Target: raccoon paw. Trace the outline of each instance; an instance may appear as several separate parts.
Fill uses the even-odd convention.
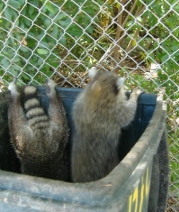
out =
[[[57,92],[55,90],[56,84],[52,79],[47,78],[46,81],[46,91],[47,95],[53,95]]]
[[[10,90],[11,96],[18,96],[19,94],[16,82],[17,82],[17,78],[15,76],[13,80],[9,85],[8,88],[9,92]]]
[[[145,92],[140,89],[137,88],[133,90],[131,94],[131,96],[135,96],[137,98],[143,93]]]

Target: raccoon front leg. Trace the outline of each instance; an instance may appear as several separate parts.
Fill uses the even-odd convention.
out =
[[[49,101],[49,105],[48,112],[51,126],[49,130],[52,131],[49,133],[53,133],[51,132],[54,131],[58,132],[58,138],[64,138],[65,140],[64,144],[68,139],[68,126],[66,118],[66,115],[63,104],[62,104],[61,100],[57,94],[56,89],[56,84],[53,80],[49,79],[47,79],[46,82],[46,93],[48,97]]]
[[[46,79],[46,93],[48,97],[49,101],[49,105],[48,112],[50,121],[49,134],[52,139],[53,143],[53,145],[57,146],[57,156],[54,161],[54,169],[56,169],[56,174],[59,175],[62,180],[69,181],[69,168],[68,147],[69,133],[68,124],[67,122],[65,110],[60,98],[57,94],[56,89],[56,85],[54,81],[50,79]]]
[[[21,158],[23,153],[24,143],[24,139],[28,139],[30,136],[30,132],[28,132],[24,137],[24,133],[26,130],[26,119],[25,119],[23,110],[21,106],[20,97],[20,93],[16,84],[16,78],[9,84],[8,88],[11,94],[8,111],[8,119],[11,142],[15,150],[18,157]]]
[[[121,127],[123,128],[129,125],[133,120],[135,116],[137,107],[137,102],[138,98],[141,94],[142,93],[144,92],[138,89],[135,89],[131,94],[129,98],[125,104],[123,108],[122,110],[121,108],[120,118],[121,122],[120,123]],[[122,117],[124,118],[121,118]]]

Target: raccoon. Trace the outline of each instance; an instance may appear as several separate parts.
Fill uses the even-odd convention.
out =
[[[72,180],[74,182],[88,182],[97,180],[103,178],[111,172],[119,162],[119,141],[121,133],[121,129],[130,124],[134,118],[136,110],[138,97],[141,93],[139,89],[134,90],[128,100],[126,97],[126,93],[124,85],[124,79],[111,72],[106,72],[98,71],[94,66],[89,72],[89,74],[91,81],[83,91],[79,95],[75,101],[72,110],[72,116],[74,127],[74,134],[72,140],[71,170]]]
[[[47,109],[43,107],[37,93],[37,87],[30,85],[20,89],[16,86],[16,79],[11,83],[10,83],[8,88],[10,91],[11,95],[8,112],[8,117],[11,140],[11,142],[21,163],[21,173],[35,176],[65,181],[69,181],[69,172],[68,153],[67,148],[68,144],[69,132],[65,111],[62,103],[55,90],[56,85],[54,81],[50,79],[46,79],[46,93],[49,101],[49,105]]]

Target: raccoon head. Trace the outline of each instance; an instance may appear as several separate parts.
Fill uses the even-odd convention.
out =
[[[98,71],[96,67],[92,67],[89,71],[89,75],[91,82],[91,88],[96,95],[103,95],[105,99],[105,95],[109,94],[110,95],[114,97],[117,96],[122,98],[123,100],[123,96],[125,99],[125,88],[124,81],[125,83],[125,78],[119,76],[112,72],[110,72]]]

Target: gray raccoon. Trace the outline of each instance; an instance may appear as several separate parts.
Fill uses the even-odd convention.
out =
[[[111,72],[105,72],[97,71],[94,67],[89,71],[89,75],[92,81],[87,86],[78,96],[74,103],[72,111],[72,115],[74,126],[74,134],[72,140],[71,170],[72,180],[74,182],[88,182],[97,180],[103,178],[111,172],[120,161],[118,151],[121,129],[130,124],[134,118],[137,106],[137,101],[138,97],[141,93],[141,91],[137,89],[132,92],[129,99],[126,98],[124,86],[124,79]]]
[[[8,116],[10,133],[11,137],[11,142],[21,163],[21,169],[22,173],[35,176],[47,178],[60,180],[69,181],[69,168],[67,152],[68,139],[69,135],[68,125],[64,108],[62,103],[57,94],[55,89],[56,85],[53,80],[48,79],[46,82],[46,93],[49,100],[49,106],[46,112],[40,101],[37,94],[37,88],[34,86],[27,86],[20,90],[18,88],[16,85],[16,80],[9,84],[9,89],[11,93],[11,97],[9,105]]]

